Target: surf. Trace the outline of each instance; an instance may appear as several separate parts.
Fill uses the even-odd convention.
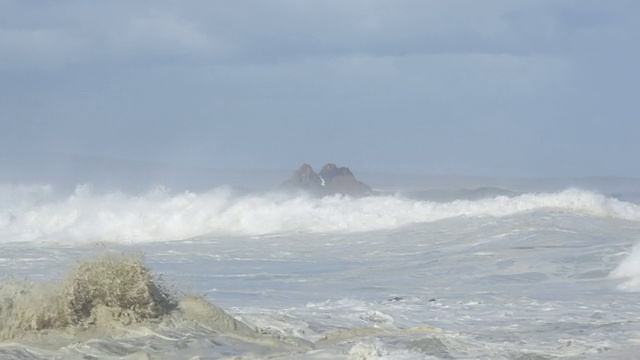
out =
[[[569,189],[557,192],[493,196],[477,199],[456,199],[444,202],[410,198],[399,194],[394,194],[356,198],[340,195],[327,196],[319,198],[300,193],[289,193],[276,191],[247,193],[225,186],[202,192],[174,192],[167,188],[159,187],[134,195],[121,192],[99,192],[86,185],[79,186],[70,194],[58,193],[50,186],[0,186],[0,198],[5,200],[0,207],[0,242],[32,242],[49,241],[74,244],[85,243],[138,243],[196,238],[200,236],[237,236],[291,233],[352,233],[393,229],[412,224],[429,222],[458,217],[489,217],[500,218],[524,212],[547,210],[576,213],[580,215],[635,220],[640,218],[640,207],[635,204],[580,189]]]

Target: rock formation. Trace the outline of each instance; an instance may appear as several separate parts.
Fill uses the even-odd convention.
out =
[[[281,185],[286,188],[301,189],[316,195],[322,196],[336,194],[342,194],[357,197],[371,195],[372,191],[371,187],[357,180],[351,171],[346,167],[338,167],[334,164],[328,162],[321,170],[319,174],[315,173],[310,164],[304,164],[293,174],[291,178]]]

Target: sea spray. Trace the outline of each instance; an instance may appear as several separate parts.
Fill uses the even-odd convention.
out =
[[[93,325],[107,326],[114,321],[126,325],[152,319],[159,319],[177,307],[177,300],[137,257],[108,255],[92,261],[79,262],[71,271],[64,280],[58,283],[37,283],[29,281],[6,281],[0,283],[0,340],[16,338],[27,332],[70,327],[87,327]]]
[[[640,243],[637,243],[633,248],[630,254],[619,264],[617,268],[610,273],[610,277],[624,279],[623,283],[619,285],[620,290],[633,291],[640,291]]]
[[[105,320],[117,320],[126,325],[139,322],[148,319],[157,319],[167,314],[177,306],[177,302],[175,298],[150,271],[138,257],[128,256],[117,257],[111,256],[106,256],[93,261],[79,263],[63,283],[60,294],[63,303],[67,306],[66,312],[71,323],[80,325],[98,323]]]
[[[551,193],[528,193],[515,196],[499,196],[474,200],[462,199],[445,202],[426,201],[391,195],[363,197],[357,199],[339,195],[316,198],[299,194],[273,193],[237,193],[227,186],[200,193],[185,192],[174,193],[162,187],[140,195],[130,195],[118,192],[98,193],[86,187],[79,187],[70,196],[50,196],[47,189],[30,189],[16,199],[5,194],[11,201],[0,203],[0,243],[17,242],[100,243],[133,243],[188,239],[203,236],[237,236],[294,233],[352,233],[392,229],[412,224],[429,222],[458,217],[504,217],[526,212],[551,210],[591,216],[635,220],[640,219],[640,206],[588,191],[572,189]]]
[[[7,341],[38,345],[58,349],[79,341],[90,341],[93,337],[122,336],[129,334],[145,333],[158,334],[164,330],[188,334],[193,331],[233,338],[235,343],[256,348],[258,352],[303,351],[314,347],[309,341],[268,330],[250,326],[232,316],[219,307],[200,296],[192,295],[179,296],[167,288],[159,277],[153,274],[140,257],[132,255],[107,255],[93,260],[79,262],[61,282],[0,281],[0,343]]]
[[[17,338],[29,331],[35,331],[58,328],[64,328],[70,324],[64,306],[61,301],[59,290],[54,284],[43,284],[30,282],[31,281],[6,281],[0,282],[0,341]]]

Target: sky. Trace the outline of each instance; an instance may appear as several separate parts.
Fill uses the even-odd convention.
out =
[[[55,153],[227,169],[294,169],[306,162],[317,168],[330,161],[357,171],[382,171],[450,175],[532,177],[575,176],[640,176],[637,157],[640,153],[638,107],[640,91],[640,1],[514,1],[340,0],[312,1],[196,1],[71,1],[0,0],[0,153],[27,157]]]

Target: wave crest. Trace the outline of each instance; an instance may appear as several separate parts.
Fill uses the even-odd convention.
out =
[[[1,194],[12,189],[0,188],[0,198],[11,199],[0,207],[0,242],[25,241],[92,242],[136,242],[185,239],[206,235],[256,235],[295,232],[315,233],[326,232],[358,232],[389,229],[414,223],[427,222],[461,216],[480,216],[503,217],[523,212],[547,209],[574,212],[579,214],[635,220],[640,218],[640,206],[591,192],[574,189],[553,193],[532,193],[515,196],[498,196],[486,199],[439,202],[409,199],[401,196],[380,196],[355,199],[344,196],[318,198],[280,193],[238,194],[228,187],[222,187],[201,193],[186,192],[174,193],[164,188],[157,188],[144,194],[128,195],[120,192],[96,193],[86,186],[80,186],[69,196],[53,196],[47,187],[23,190],[22,195]]]
[[[59,283],[7,282],[0,282],[0,328],[0,340],[19,337],[28,332],[52,329],[63,329],[69,327],[86,327],[90,325],[108,326],[114,322],[126,325],[149,319],[157,319],[167,314],[177,307],[177,301],[155,278],[139,258],[106,256],[96,260],[79,263],[70,273],[65,280]]]

